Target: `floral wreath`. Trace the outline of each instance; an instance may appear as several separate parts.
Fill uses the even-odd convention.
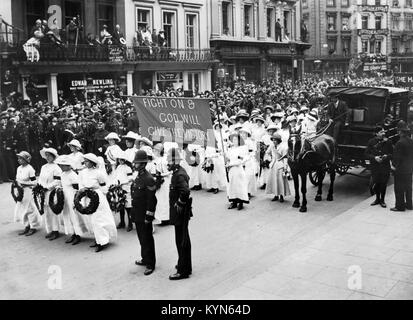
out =
[[[45,214],[44,213],[45,193],[48,190],[39,184],[38,184],[33,188],[32,192],[34,200],[35,205],[41,215]]]
[[[64,196],[63,189],[61,188],[56,188],[52,190],[49,197],[49,205],[54,214],[58,215],[63,211],[64,203]]]
[[[120,184],[116,185],[111,185],[108,190],[108,192],[106,195],[108,201],[110,206],[111,210],[117,212],[124,208],[125,208],[126,202],[126,196],[127,192],[122,188]]]
[[[16,181],[13,181],[12,185],[11,186],[11,194],[15,202],[21,202],[23,198],[24,194],[24,190],[22,186]]]
[[[198,153],[195,150],[191,152],[187,151],[185,154],[185,159],[189,166],[195,167],[199,165],[200,163],[200,157]]]
[[[86,215],[90,215],[96,212],[97,209],[99,205],[99,196],[97,192],[92,189],[85,188],[80,190],[75,194],[74,203],[75,209],[80,213]],[[81,203],[81,200],[86,197],[90,200],[88,205],[84,207]]]

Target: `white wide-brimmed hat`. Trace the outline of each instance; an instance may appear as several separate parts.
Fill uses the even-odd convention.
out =
[[[71,158],[66,155],[62,155],[57,158],[56,157],[55,163],[59,165],[65,165],[72,166],[72,161],[69,159]]]
[[[79,150],[83,149],[82,148],[81,143],[76,139],[71,140],[68,144],[69,146],[73,146],[77,148]]]
[[[16,155],[17,157],[21,158],[27,162],[28,163],[30,163],[32,157],[31,156],[27,151],[22,151]]]
[[[132,131],[129,131],[126,135],[121,138],[135,140],[137,140],[139,137],[140,136],[136,133]]]
[[[136,140],[136,142],[140,142],[141,141],[148,145],[148,146],[152,147],[153,145],[153,144],[148,138],[144,137],[138,137]]]
[[[251,130],[248,128],[244,126],[245,127],[240,128],[239,132],[240,130],[240,132],[244,132],[248,134],[250,137],[251,135]]]
[[[56,149],[52,148],[44,148],[40,150],[40,154],[43,159],[46,159],[46,153],[52,154],[56,160],[57,156],[58,158],[58,153]]]
[[[274,123],[270,123],[266,129],[267,131],[272,130],[277,130],[279,129]]]
[[[113,139],[117,141],[120,141],[121,140],[118,135],[117,133],[113,132],[109,133],[105,138],[105,140]]]
[[[151,146],[144,146],[142,147],[138,150],[142,150],[145,151],[147,155],[153,157],[153,151]]]
[[[94,164],[99,165],[99,160],[97,156],[95,154],[91,153],[88,153],[83,155],[83,158],[94,163]]]

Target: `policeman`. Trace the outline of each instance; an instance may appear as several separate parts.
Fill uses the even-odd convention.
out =
[[[413,141],[410,136],[410,129],[402,119],[397,125],[397,129],[400,136],[399,140],[395,145],[392,163],[393,163],[394,177],[394,189],[396,201],[395,207],[390,209],[392,211],[398,211],[413,210],[412,201],[412,184],[413,162]]]
[[[373,189],[376,195],[376,199],[371,205],[379,205],[384,208],[386,207],[385,200],[384,201],[388,181],[390,176],[390,160],[393,153],[393,147],[391,141],[385,136],[386,132],[383,127],[377,126],[375,129],[375,137],[369,140],[366,151],[365,152],[366,158],[370,160],[372,177]]]
[[[170,280],[178,280],[188,278],[192,272],[191,253],[191,245],[188,228],[189,221],[192,216],[191,208],[192,198],[190,198],[189,181],[189,177],[185,170],[180,165],[181,158],[179,150],[176,148],[171,148],[168,152],[167,158],[168,166],[168,170],[173,172],[171,180],[169,196],[170,214],[170,223],[175,226],[175,240],[178,253],[178,263],[176,267],[177,272],[169,277]]]
[[[131,190],[132,201],[131,218],[135,223],[138,237],[141,247],[141,261],[135,261],[136,265],[147,267],[143,275],[149,275],[154,271],[156,261],[152,222],[154,218],[157,201],[155,194],[156,190],[155,180],[149,172],[145,168],[148,161],[148,157],[146,151],[140,150],[135,154],[134,165],[138,174],[132,185]]]

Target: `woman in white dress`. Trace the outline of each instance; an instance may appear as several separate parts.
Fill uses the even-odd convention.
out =
[[[131,196],[131,187],[133,179],[133,174],[131,166],[126,163],[128,156],[125,151],[117,154],[117,158],[118,164],[115,170],[114,174],[115,184],[119,184],[126,193],[126,200],[125,207],[120,209],[119,213],[120,219],[117,229],[125,228],[125,210],[128,217],[128,226],[126,230],[128,232],[133,231],[133,226],[131,218],[130,213],[132,207]]]
[[[23,189],[23,197],[22,201],[16,202],[14,213],[14,222],[22,222],[25,228],[25,229],[17,234],[21,235],[29,236],[35,233],[40,226],[40,217],[36,208],[35,207],[31,189],[36,185],[35,169],[29,164],[31,160],[31,155],[25,151],[21,151],[17,156],[19,166],[16,173],[16,181]]]
[[[120,138],[119,137],[116,133],[112,132],[105,137],[106,142],[107,140],[109,145],[105,151],[105,155],[107,160],[111,166],[112,171],[111,169],[110,178],[112,181],[113,177],[113,173],[116,167],[116,161],[118,153],[122,152],[122,150],[119,145],[115,143],[120,142]]]
[[[263,156],[260,152],[260,157],[263,157],[263,159],[260,159],[261,164],[260,168],[259,181],[260,188],[261,190],[265,190],[268,177],[270,170],[267,165],[271,162],[271,160],[270,156],[267,152],[265,152]],[[278,130],[276,125],[272,123],[268,126],[266,130],[266,134],[264,134],[260,142],[262,142],[263,146],[263,148],[267,151],[269,147],[270,147],[272,143],[271,138],[274,132]]]
[[[53,213],[49,205],[49,197],[51,192],[58,184],[58,180],[54,177],[60,177],[61,173],[61,168],[54,162],[58,156],[57,151],[53,148],[43,148],[40,152],[41,157],[47,161],[47,163],[41,167],[38,182],[42,187],[46,189],[44,201],[44,214],[42,215],[42,219],[46,230],[46,234],[45,238],[51,241],[56,239],[60,236],[59,231],[59,216]]]
[[[227,209],[232,209],[238,207],[238,210],[242,210],[244,203],[249,203],[248,190],[248,181],[243,167],[245,163],[245,152],[243,147],[242,149],[243,142],[238,132],[232,132],[229,137],[232,146],[228,149],[227,158],[227,166],[229,170],[229,181],[227,187],[227,192],[228,200],[232,203]]]
[[[205,153],[204,168],[213,168],[212,171],[205,172],[205,184],[208,192],[213,192],[211,193],[218,194],[219,190],[224,188],[226,184],[226,179],[225,162],[223,157],[219,148],[215,148],[211,146],[207,146]]]
[[[82,148],[82,147],[79,141],[75,139],[73,139],[68,143],[71,153],[68,155],[70,160],[72,169],[77,173],[81,171],[80,170],[84,169],[83,162],[83,153],[81,152]]]
[[[251,132],[249,128],[244,127],[240,129],[240,135],[244,142],[244,146],[242,146],[245,155],[244,158],[245,163],[244,165],[245,173],[247,177],[248,185],[248,194],[249,198],[255,195],[257,191],[257,179],[256,175],[257,171],[257,164],[255,156],[257,148],[255,142],[251,138]]]
[[[89,232],[84,216],[79,213],[74,207],[74,198],[76,193],[79,188],[79,178],[72,167],[72,161],[69,155],[64,155],[57,158],[55,162],[61,168],[62,172],[59,178],[60,184],[62,188],[64,196],[64,204],[62,214],[64,222],[65,235],[71,235],[71,237],[66,240],[65,243],[75,245],[81,242],[81,236]]]
[[[288,196],[291,194],[287,177],[288,169],[288,145],[282,142],[282,138],[280,134],[274,132],[272,139],[273,143],[267,151],[271,155],[270,172],[268,178],[265,192],[268,194],[273,194],[275,195],[272,201],[277,201],[284,202],[284,196]]]
[[[172,172],[168,170],[167,161],[164,155],[164,149],[161,143],[157,143],[153,148],[154,163],[156,167],[156,179],[163,179],[163,181],[156,193],[157,205],[155,215],[155,219],[154,223],[164,225],[169,224],[169,187],[171,182]]]
[[[91,216],[90,220],[95,238],[95,243],[89,247],[96,247],[96,252],[99,252],[106,248],[108,244],[117,239],[117,231],[115,221],[108,202],[102,190],[106,186],[107,178],[99,167],[99,160],[96,155],[89,153],[84,155],[84,163],[86,168],[80,173],[80,183],[82,187],[94,190],[99,195],[99,205],[96,211]]]

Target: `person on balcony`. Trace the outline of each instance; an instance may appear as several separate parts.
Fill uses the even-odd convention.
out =
[[[107,25],[103,25],[103,29],[100,33],[100,40],[103,45],[111,45],[113,43],[112,40],[112,35],[108,32],[107,28],[109,27]]]
[[[275,39],[276,43],[277,41],[281,42],[282,40],[282,35],[281,37],[282,31],[282,27],[280,22],[280,18],[279,20],[278,18],[275,24]]]
[[[116,45],[120,46],[124,46],[126,45],[126,41],[122,32],[119,24],[118,23],[115,27],[115,31],[113,33],[113,43]]]
[[[81,29],[81,27],[77,18],[75,17],[72,18],[72,19],[66,27],[66,42],[68,45],[71,44],[77,44],[79,40],[79,32]]]

